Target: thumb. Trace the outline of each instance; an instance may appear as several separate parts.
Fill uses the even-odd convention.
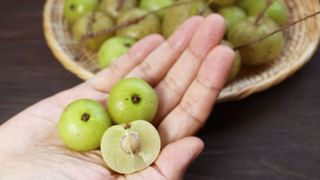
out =
[[[167,145],[162,151],[158,159],[155,164],[160,172],[168,179],[183,179],[185,172],[189,166],[192,161],[197,158],[202,151],[204,147],[204,145],[203,141],[198,138],[194,137],[187,137]]]

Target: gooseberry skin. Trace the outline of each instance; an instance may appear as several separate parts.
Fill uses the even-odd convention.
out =
[[[96,8],[97,4],[97,0],[65,0],[64,5],[64,17],[68,22],[73,23],[84,15],[92,11]]]
[[[91,37],[83,41],[82,37],[83,38],[89,29],[88,28],[88,23],[92,18],[92,13],[89,13],[77,20],[72,26],[72,34],[74,38],[78,43],[82,45],[83,44],[88,50],[93,51],[97,51],[103,42],[107,39],[113,35],[113,33],[104,34],[100,36]],[[96,12],[94,17],[94,21],[92,25],[92,32],[94,33],[102,31],[113,27],[114,23],[111,17],[101,12]]]
[[[228,82],[230,82],[236,79],[240,72],[241,68],[242,61],[240,52],[238,51],[236,51],[235,54],[236,54],[234,62],[232,67],[231,72],[228,79]]]
[[[228,82],[230,82],[236,79],[240,72],[242,63],[242,60],[240,52],[237,49],[235,52],[235,58],[231,71],[229,75]],[[225,45],[231,48],[234,48],[234,45],[233,45],[229,42],[225,40],[223,40],[221,44]]]
[[[80,152],[85,152],[93,150],[99,148],[101,139],[103,134],[107,128],[111,127],[111,120],[104,107],[99,103],[93,100],[85,99],[81,99],[73,102],[68,105],[64,110],[60,118],[58,125],[59,135],[61,139],[67,147],[73,150]]]
[[[167,7],[173,4],[174,2],[174,0],[141,0],[140,3],[140,8],[150,11],[153,11],[158,10],[162,8]],[[156,14],[159,16],[162,20],[165,14],[165,11],[161,11]]]
[[[117,19],[122,12],[127,11],[131,9],[136,8],[138,4],[138,0],[125,0],[122,2],[121,2],[118,0],[102,0],[99,6],[99,9],[103,12],[107,14],[112,17],[112,18]],[[123,4],[118,4],[121,3]]]
[[[289,10],[287,6],[286,5],[283,0],[277,0],[279,1],[275,1],[266,12],[268,16],[280,25],[286,25],[289,20]]]
[[[108,67],[111,64],[122,55],[128,52],[129,48],[136,42],[134,39],[127,37],[115,36],[105,41],[102,45],[99,50],[98,57],[99,66],[101,69],[104,68]]]
[[[148,35],[155,33],[160,33],[161,24],[159,19],[156,15],[152,14],[150,14],[137,23],[133,24],[131,24],[123,28],[120,29],[115,33],[119,36],[123,36],[132,38],[138,40],[143,38]],[[122,25],[134,19],[139,18],[143,16],[148,13],[148,11],[143,9],[136,8],[125,12],[121,14],[117,20],[117,25]]]
[[[214,4],[215,5],[222,6],[233,5],[235,1],[236,0],[209,0],[209,2]]]
[[[218,13],[222,15],[225,19],[228,30],[231,30],[234,26],[236,24],[246,18],[246,14],[244,10],[243,11],[240,7],[234,6],[227,6],[225,7],[220,9]]]
[[[162,26],[162,33],[165,38],[167,38],[184,22],[189,18],[192,16],[199,15],[207,16],[212,13],[211,9],[208,6],[204,1],[196,1],[194,2],[185,4],[174,7],[171,8],[167,10],[163,19]],[[186,0],[180,0],[182,1],[177,1],[179,2],[183,2]]]
[[[148,83],[141,79],[135,78],[128,78],[118,82],[113,86],[109,95],[107,104],[107,108],[112,120],[117,124],[129,123],[135,120],[140,120],[142,119],[150,122],[153,121],[158,109],[158,99],[157,95],[155,91]]]
[[[277,33],[261,41],[255,43],[252,43],[272,32],[278,29],[279,27],[272,19],[266,18],[261,19],[260,23],[256,24],[256,17],[250,17],[235,25],[232,29],[228,34],[228,40],[236,47],[251,43],[251,45],[245,47],[240,49],[243,64],[246,65],[253,66],[262,65],[270,62],[279,57],[281,53],[284,46],[284,41],[285,43],[283,32]]]
[[[273,0],[272,4],[270,6],[265,13],[265,16],[270,18],[274,20],[279,25],[283,25],[287,23],[289,19],[289,10],[286,4],[283,0]],[[265,8],[267,5],[267,0],[240,0],[236,2],[238,3],[237,4],[247,12],[249,16],[257,16],[261,13],[262,13]]]

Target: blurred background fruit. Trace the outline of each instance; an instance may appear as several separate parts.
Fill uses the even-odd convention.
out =
[[[60,0],[47,0],[44,16],[46,38],[55,55],[69,70],[75,73],[82,79],[88,79],[101,69],[107,66],[118,57],[125,53],[127,49],[119,43],[119,51],[113,50],[114,54],[107,50],[102,50],[98,54],[98,49],[109,49],[100,47],[103,43],[116,35],[127,38],[138,40],[152,33],[159,33],[168,38],[175,29],[191,16],[197,15],[206,16],[212,13],[219,13],[226,19],[227,33],[224,38],[231,43],[237,51],[242,63],[236,63],[230,78],[230,82],[221,93],[219,99],[223,101],[243,98],[251,94],[268,88],[280,82],[293,73],[307,62],[316,48],[319,41],[319,17],[314,17],[298,23],[298,25],[279,30],[280,27],[319,10],[319,2],[309,0],[302,2],[298,0],[289,1],[277,0],[240,0],[236,1],[230,0],[155,0],[149,1],[139,0],[102,0],[100,4],[92,3],[90,13],[95,12],[104,19],[108,19],[104,23],[96,22],[90,22],[89,15],[85,14],[76,22],[66,14],[64,9],[71,6],[66,1]],[[69,31],[69,27],[73,27],[78,24],[77,30]],[[270,36],[267,35],[276,30],[280,31]],[[75,12],[74,17],[80,17],[79,13]],[[105,51],[111,56],[101,55]],[[72,0],[80,4],[84,2]],[[83,44],[83,38],[88,42]],[[89,28],[93,31],[88,32]]]

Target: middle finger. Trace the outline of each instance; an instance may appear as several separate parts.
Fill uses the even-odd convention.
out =
[[[211,14],[213,15],[208,16],[204,22],[200,26],[194,36],[189,46],[178,60],[171,69],[163,80],[157,85],[156,90],[160,100],[158,116],[157,117],[158,121],[162,119],[167,114],[179,103],[185,92],[188,87],[195,78],[199,70],[200,66],[208,53],[213,47],[220,43],[225,31],[225,24],[224,20],[221,16],[216,14]]]

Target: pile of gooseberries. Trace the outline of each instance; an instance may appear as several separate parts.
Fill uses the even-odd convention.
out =
[[[68,25],[73,38],[80,46],[93,53],[98,53],[98,59],[97,63],[101,69],[105,68],[124,54],[139,40],[150,34],[159,33],[167,38],[185,21],[190,17],[196,15],[206,16],[212,13],[219,13],[226,19],[227,31],[222,43],[235,48],[246,44],[250,44],[238,49],[236,60],[229,79],[230,82],[235,79],[239,73],[242,66],[258,66],[267,64],[274,60],[280,56],[285,43],[285,39],[282,31],[257,42],[257,40],[273,32],[288,23],[289,16],[289,12],[288,8],[283,0],[66,0],[64,6],[64,18]]]

